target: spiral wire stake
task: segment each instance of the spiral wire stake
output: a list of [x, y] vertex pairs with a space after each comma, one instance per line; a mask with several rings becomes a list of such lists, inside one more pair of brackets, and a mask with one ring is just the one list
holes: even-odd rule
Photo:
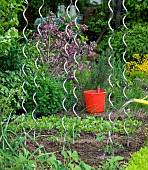
[[[110, 24], [113, 17], [113, 9], [111, 8], [111, 4], [110, 6], [112, 0], [109, 0], [108, 2], [108, 6], [111, 13], [111, 14], [108, 21], [108, 25], [112, 33], [108, 40], [108, 44], [110, 49], [111, 49], [111, 51], [110, 55], [108, 59], [108, 63], [112, 71], [113, 71], [113, 65], [111, 64], [111, 60], [114, 52], [113, 48], [111, 44], [111, 40], [113, 36], [114, 31]], [[114, 155], [114, 144], [112, 140], [112, 132], [114, 128], [115, 122], [114, 123], [111, 119], [111, 115], [114, 113], [110, 112], [109, 117], [109, 119], [112, 125], [112, 127], [108, 134], [107, 146], [109, 143], [110, 142], [112, 146], [113, 151], [112, 149], [112, 155]], [[113, 104], [111, 100], [111, 97], [113, 93], [112, 91], [109, 95], [109, 102], [112, 107], [112, 108], [116, 109]], [[111, 86], [113, 92], [113, 85], [111, 81], [112, 73], [109, 75], [108, 81], [110, 86]]]
[[[49, 23], [50, 19], [50, 17], [52, 16], [49, 16], [53, 14], [50, 13], [47, 19], [48, 27], [48, 47], [47, 56], [50, 57], [50, 51], [51, 41], [51, 37], [49, 31], [50, 30], [49, 25], [50, 21]], [[42, 63], [44, 63], [43, 59], [42, 58]]]
[[[26, 12], [29, 6], [29, 4], [27, 0], [25, 0], [25, 1], [27, 5], [23, 12], [23, 18], [25, 19], [26, 23], [25, 27], [23, 29], [23, 35], [26, 42], [24, 46], [23, 47], [22, 52], [25, 58], [25, 62], [22, 67], [22, 71], [25, 77], [24, 81], [22, 85], [22, 89], [25, 95], [25, 96], [22, 102], [22, 107], [25, 113], [26, 116], [27, 112], [27, 111], [24, 105], [26, 100], [27, 94], [26, 90], [25, 92], [25, 87], [24, 89], [27, 79], [27, 75], [25, 71], [25, 66], [26, 68], [28, 58], [25, 52], [25, 49], [28, 43], [28, 40], [25, 34], [25, 32], [28, 26], [28, 21], [25, 15]], [[26, 134], [25, 128], [23, 128], [23, 130], [25, 133]], [[26, 145], [26, 138], [24, 144]], [[22, 122], [24, 119], [23, 117]]]
[[[67, 83], [67, 78], [66, 78], [63, 83], [63, 88], [66, 94], [66, 97], [63, 99], [62, 104], [63, 108], [67, 114], [67, 112], [68, 112], [65, 106], [65, 102], [67, 98], [68, 94], [68, 92], [65, 86], [66, 81]], [[65, 128], [64, 121], [65, 117], [63, 115], [62, 121], [62, 125], [64, 129], [64, 133], [63, 144], [63, 152], [65, 149], [66, 141], [67, 131], [66, 126]], [[67, 62], [67, 58], [64, 64], [64, 70], [68, 77], [68, 72], [66, 68]], [[65, 46], [65, 49], [67, 52], [66, 48]]]
[[[43, 22], [44, 19], [41, 13], [41, 11], [45, 3], [44, 0], [42, 0], [42, 4], [39, 9], [38, 12], [41, 19], [41, 24], [39, 24], [37, 28], [39, 28], [37, 29], [39, 34], [40, 34], [40, 38], [42, 38], [42, 35], [39, 29], [40, 27]], [[38, 53], [40, 54], [42, 63], [44, 64], [44, 63], [43, 59], [41, 55], [41, 51]], [[40, 41], [39, 42], [40, 44]], [[39, 47], [39, 46], [38, 45], [38, 47]]]
[[[37, 101], [36, 103], [35, 97], [39, 89], [38, 88], [38, 84], [37, 86], [36, 80], [38, 77], [39, 69], [37, 64], [39, 59], [39, 57], [37, 57], [35, 61], [35, 66], [37, 70], [37, 73], [35, 77], [34, 78], [34, 84], [36, 88], [35, 94], [34, 92], [33, 96], [33, 100], [35, 104], [35, 107], [33, 111], [32, 112], [32, 117], [34, 121], [35, 125], [34, 132], [34, 139], [35, 141], [36, 132], [36, 128], [37, 124], [36, 119], [34, 115], [36, 110], [38, 106]], [[41, 56], [41, 52], [39, 48], [40, 40], [38, 40], [36, 44], [36, 48], [38, 52], [39, 56]], [[43, 19], [43, 17], [41, 13], [41, 9], [43, 8], [44, 4], [44, 0], [42, 2], [42, 4], [39, 9], [38, 11], [41, 18]], [[41, 22], [37, 27], [38, 32], [40, 36], [41, 38], [42, 36], [42, 35], [40, 31]]]
[[[68, 54], [67, 47], [69, 43], [67, 42], [65, 45], [64, 49], [67, 56], [66, 58], [65, 56], [64, 70], [66, 74], [66, 77], [63, 83], [63, 88], [66, 94], [66, 95], [62, 102], [62, 106], [66, 113], [68, 112], [65, 105], [65, 102], [67, 98], [68, 94], [68, 92], [65, 86], [66, 83], [68, 78], [68, 71], [66, 67], [68, 64], [69, 52]], [[66, 142], [67, 130], [64, 124], [65, 123], [64, 118], [65, 120], [65, 116], [63, 116], [62, 120], [62, 124], [64, 131], [63, 146], [63, 152], [65, 149]], [[71, 18], [68, 11], [72, 3], [72, 0], [71, 0], [70, 5], [67, 7], [66, 12], [66, 13], [68, 17], [68, 18], [72, 19]], [[65, 28], [65, 31], [69, 39], [70, 39], [70, 36], [68, 32], [69, 23], [68, 23]]]
[[[73, 143], [74, 145], [75, 130], [75, 126], [77, 122], [78, 118], [80, 118], [76, 112], [75, 108], [78, 102], [78, 97], [77, 97], [75, 92], [77, 88], [76, 84], [73, 90], [73, 94], [76, 100], [76, 103], [74, 103], [73, 108], [73, 113], [75, 114], [76, 118], [76, 120], [73, 125]], [[74, 79], [77, 85], [79, 84], [77, 83], [79, 83], [77, 78], [76, 77], [77, 67], [78, 69], [79, 64], [76, 58], [77, 53], [79, 49], [79, 46], [76, 39], [77, 38], [77, 34], [75, 34], [74, 39], [74, 41], [77, 47], [77, 49], [74, 55], [74, 61], [76, 64], [76, 69], [74, 71], [73, 76], [74, 74]], [[79, 29], [77, 22], [77, 17], [78, 19], [77, 15], [74, 20], [75, 26], [77, 29], [78, 31]], [[76, 0], [75, 3], [75, 7], [78, 13], [80, 13], [78, 8], [77, 5], [78, 0]]]
[[[35, 107], [33, 111], [32, 112], [32, 117], [34, 121], [35, 125], [34, 129], [33, 140], [31, 136], [29, 136], [31, 140], [35, 142], [38, 146], [38, 148], [34, 151], [32, 155], [34, 155], [39, 149], [43, 149], [43, 150], [46, 156], [46, 153], [47, 155], [46, 151], [45, 147], [41, 145], [37, 142], [36, 141], [36, 129], [37, 123], [36, 119], [34, 115], [36, 110], [37, 110], [38, 104], [36, 101], [35, 97], [38, 92], [39, 89], [37, 84], [36, 81], [38, 77], [39, 71], [38, 62], [41, 57], [42, 63], [43, 61], [41, 56], [41, 52], [39, 48], [40, 42], [41, 37], [42, 39], [42, 33], [41, 35], [40, 27], [43, 21], [43, 17], [41, 13], [41, 11], [44, 5], [44, 0], [42, 0], [42, 4], [39, 9], [38, 12], [42, 22], [37, 26], [37, 30], [40, 36], [40, 39], [38, 40], [36, 44], [36, 48], [37, 50], [39, 55], [36, 59], [34, 63], [36, 68], [37, 72], [34, 78], [34, 84], [36, 88], [36, 90], [34, 94], [33, 95], [33, 100], [35, 104]], [[47, 160], [47, 156], [46, 157], [46, 162]], [[44, 79], [44, 76], [43, 77]]]
[[[41, 23], [38, 28], [37, 26], [38, 29], [38, 33], [40, 34], [40, 40], [42, 38], [42, 34], [39, 29], [44, 20], [43, 16], [42, 15], [41, 11], [45, 3], [45, 0], [42, 0], [42, 4], [39, 9], [38, 12], [41, 19]], [[42, 56], [43, 56], [41, 52], [42, 51], [39, 52], [42, 64], [44, 65], [44, 60]], [[45, 68], [43, 68], [43, 73], [45, 73]], [[42, 75], [44, 80], [45, 80], [45, 76], [43, 75]], [[50, 40], [49, 42], [49, 48], [50, 46]], [[48, 57], [49, 55], [49, 49], [48, 51]], [[39, 48], [39, 43], [38, 46]], [[48, 23], [48, 20], [47, 21]], [[40, 44], [40, 41], [39, 42]]]
[[[123, 23], [124, 29], [125, 27], [125, 32], [123, 36], [123, 42], [125, 46], [125, 50], [123, 54], [123, 60], [125, 64], [125, 66], [123, 72], [123, 76], [125, 83], [125, 87], [123, 89], [123, 94], [126, 100], [128, 100], [128, 98], [125, 92], [127, 88], [128, 82], [128, 80], [127, 80], [125, 75], [126, 71], [127, 62], [125, 58], [125, 56], [128, 50], [128, 46], [126, 42], [125, 43], [125, 39], [128, 29], [125, 23], [126, 15], [127, 17], [128, 12], [127, 8], [125, 6], [125, 0], [123, 0], [122, 3], [124, 9], [126, 13], [125, 14], [123, 17], [122, 21]], [[127, 136], [127, 147], [129, 147], [129, 133], [127, 131], [126, 127], [126, 123], [128, 116], [128, 112], [127, 114], [126, 110], [124, 106], [123, 109], [124, 113], [127, 117], [124, 122], [124, 130]]]

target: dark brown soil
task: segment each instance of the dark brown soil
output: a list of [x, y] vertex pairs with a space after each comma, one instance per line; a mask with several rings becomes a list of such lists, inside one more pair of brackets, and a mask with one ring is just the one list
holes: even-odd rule
[[[107, 139], [100, 142], [96, 141], [96, 132], [88, 132], [90, 133], [82, 132], [75, 142], [68, 147], [67, 145], [66, 149], [70, 149], [74, 151], [77, 151], [81, 159], [86, 163], [96, 168], [100, 165], [100, 161], [104, 159], [109, 158], [110, 155], [104, 152], [103, 148], [105, 145], [107, 141]], [[147, 136], [148, 136], [148, 131], [146, 125], [148, 122], [148, 114], [141, 111], [139, 111], [131, 117], [133, 118], [131, 119], [136, 119], [142, 121], [143, 121], [143, 125], [139, 128], [140, 132], [129, 135], [129, 136], [128, 140], [127, 140], [127, 136], [119, 133], [116, 133], [112, 134], [112, 140], [114, 143], [118, 142], [124, 146], [124, 149], [120, 148], [119, 148], [115, 146], [115, 150], [114, 154], [115, 156], [119, 155], [124, 157], [126, 159], [123, 161], [127, 162], [130, 158], [130, 154], [137, 151], [142, 147], [143, 147]], [[56, 153], [57, 159], [63, 161], [63, 159], [60, 153], [62, 149], [63, 144], [60, 142], [51, 141], [49, 138], [50, 135], [55, 135], [56, 137], [56, 129], [49, 131], [46, 130], [42, 131], [37, 131], [37, 141], [39, 144], [44, 145], [45, 148], [47, 152], [52, 152]], [[26, 148], [30, 151], [32, 152], [37, 148], [36, 144], [28, 139], [27, 142]], [[102, 114], [100, 115], [93, 115], [98, 117], [102, 115], [105, 119], [109, 119], [107, 114]], [[58, 137], [59, 141], [63, 141], [63, 139], [59, 138]], [[127, 146], [127, 141], [128, 141], [129, 142], [129, 146]], [[120, 119], [123, 119], [122, 115]], [[70, 113], [68, 116], [71, 117]], [[62, 114], [59, 115], [63, 116]]]

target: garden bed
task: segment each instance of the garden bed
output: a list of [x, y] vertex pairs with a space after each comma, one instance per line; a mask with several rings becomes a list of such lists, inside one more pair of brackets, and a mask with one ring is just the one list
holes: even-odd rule
[[[66, 150], [70, 150], [79, 152], [78, 153], [80, 158], [86, 163], [96, 168], [99, 167], [101, 161], [103, 161], [110, 157], [112, 151], [109, 152], [111, 153], [105, 153], [104, 146], [106, 146], [106, 144], [108, 136], [106, 134], [106, 139], [99, 141], [96, 140], [96, 139], [98, 132], [94, 131], [96, 132], [81, 132], [73, 144], [72, 143], [70, 144], [67, 142]], [[133, 133], [129, 135], [128, 142], [129, 140], [129, 146], [127, 146], [127, 137], [125, 134], [118, 132], [113, 133], [112, 136], [112, 141], [117, 144], [114, 149], [115, 149], [115, 153], [114, 156], [120, 156], [124, 157], [124, 162], [128, 162], [130, 158], [130, 154], [137, 151], [142, 147], [143, 147], [146, 139], [147, 133], [148, 133], [146, 129], [147, 129], [148, 119], [148, 115], [141, 110], [138, 111], [138, 112], [131, 117], [131, 119], [136, 120], [142, 121], [143, 123], [137, 128], [138, 132]], [[37, 141], [40, 144], [44, 146], [47, 152], [54, 152], [58, 160], [61, 160], [63, 163], [63, 158], [61, 155], [63, 137], [64, 135], [62, 137], [58, 137], [57, 134], [58, 130], [54, 128], [55, 129], [49, 130], [41, 130], [43, 131], [38, 130], [36, 131]], [[27, 142], [26, 149], [32, 152], [38, 147], [34, 142], [27, 138]], [[99, 115], [93, 115], [96, 117], [104, 117], [104, 119], [108, 119], [108, 115], [106, 114], [103, 114]], [[51, 140], [50, 136], [56, 136], [55, 140]], [[90, 115], [86, 114], [85, 114], [81, 116], [84, 118]], [[69, 113], [67, 117], [73, 116], [73, 113]], [[119, 117], [117, 114], [115, 114], [114, 117], [115, 119], [116, 115]], [[58, 114], [62, 117], [62, 113]], [[31, 136], [34, 132], [30, 132]], [[121, 114], [120, 118], [122, 118]]]

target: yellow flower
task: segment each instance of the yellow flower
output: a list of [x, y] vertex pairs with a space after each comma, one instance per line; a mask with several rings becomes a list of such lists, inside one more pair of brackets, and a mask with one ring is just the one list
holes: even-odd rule
[[134, 54], [133, 57], [134, 60], [136, 59], [136, 61], [135, 61], [131, 61], [127, 63], [127, 74], [131, 75], [134, 74], [135, 71], [140, 71], [140, 72], [148, 74], [148, 54], [144, 55], [143, 57], [138, 54]]

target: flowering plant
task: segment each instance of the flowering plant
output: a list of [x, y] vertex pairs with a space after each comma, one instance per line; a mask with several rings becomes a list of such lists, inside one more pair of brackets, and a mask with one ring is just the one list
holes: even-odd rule
[[85, 25], [76, 25], [79, 27], [76, 27], [74, 19], [69, 21], [65, 18], [61, 16], [57, 21], [52, 14], [48, 17], [47, 21], [45, 21], [40, 25], [39, 30], [41, 34], [37, 33], [35, 35], [35, 40], [40, 41], [40, 50], [42, 54], [43, 57], [42, 57], [44, 64], [47, 64], [51, 72], [55, 75], [61, 74], [64, 75], [64, 64], [66, 61], [66, 68], [68, 72], [68, 76], [69, 78], [73, 78], [73, 73], [76, 68], [80, 70], [84, 68], [90, 68], [88, 59], [86, 58], [91, 58], [93, 55], [93, 51], [96, 46], [96, 45], [93, 41], [89, 44], [86, 43], [87, 39], [83, 35], [83, 31], [87, 30], [87, 26]]
[[148, 54], [143, 55], [145, 56], [140, 56], [139, 54], [135, 54], [131, 57], [133, 57], [133, 60], [129, 62], [128, 61], [127, 74], [131, 77], [135, 77], [133, 78], [138, 77], [144, 75], [146, 75], [144, 76], [148, 75]]

